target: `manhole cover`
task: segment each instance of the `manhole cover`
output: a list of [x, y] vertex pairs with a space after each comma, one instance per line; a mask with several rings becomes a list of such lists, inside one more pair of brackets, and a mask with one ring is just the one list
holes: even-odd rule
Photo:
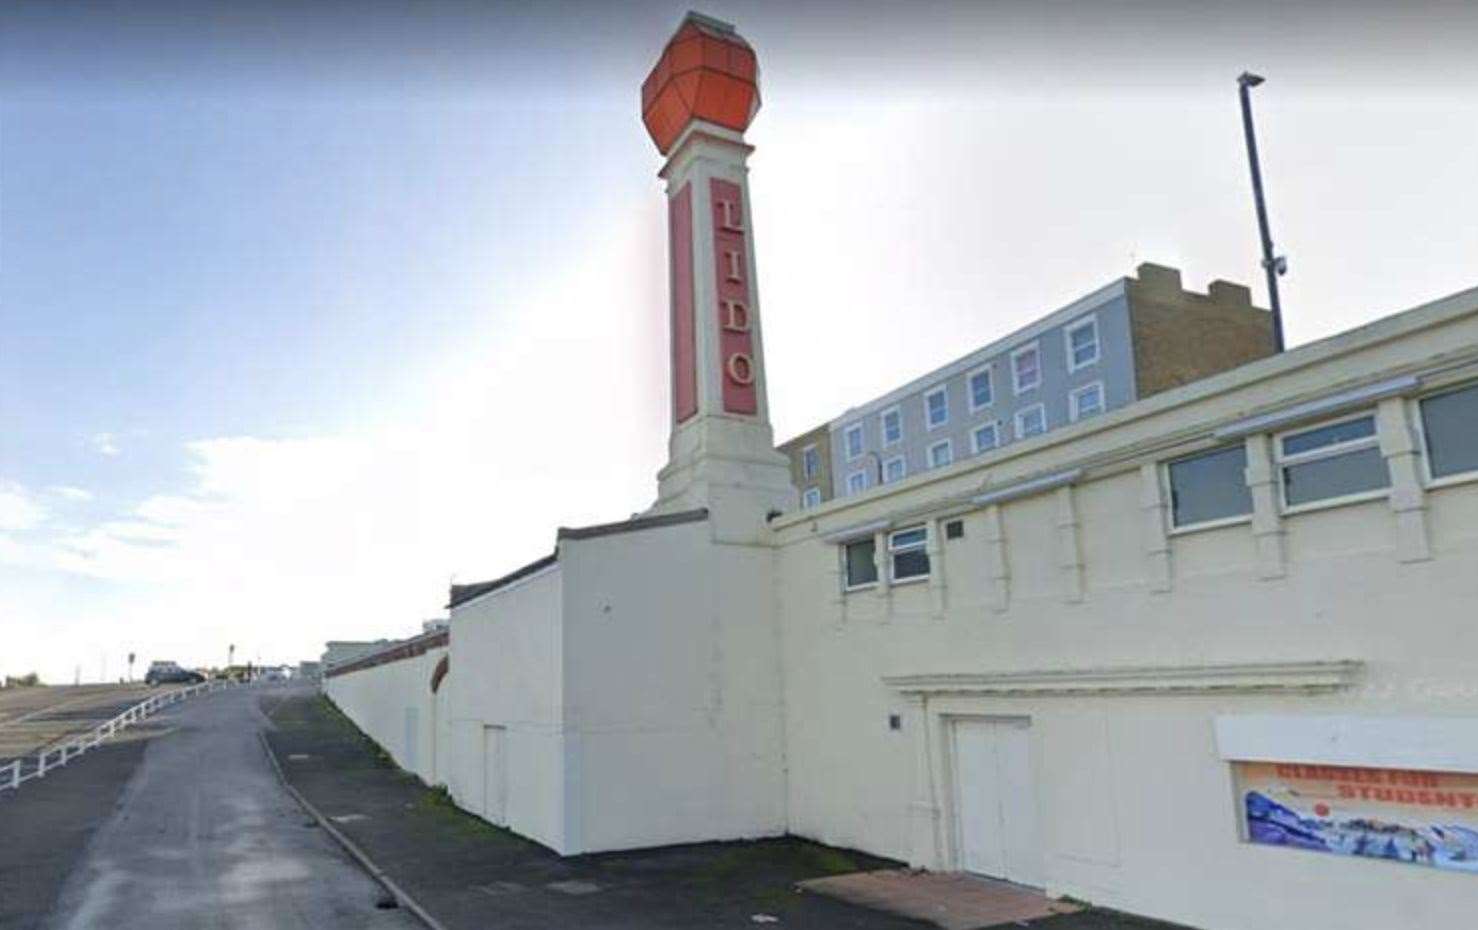
[[312, 757], [308, 754], [299, 753], [295, 754], [290, 754], [287, 760], [296, 762], [307, 761]]

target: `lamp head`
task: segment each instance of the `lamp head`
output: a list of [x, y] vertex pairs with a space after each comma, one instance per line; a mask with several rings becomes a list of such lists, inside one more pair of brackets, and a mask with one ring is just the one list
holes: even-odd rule
[[1265, 77], [1249, 72], [1243, 72], [1238, 78], [1238, 82], [1241, 86], [1248, 87], [1255, 87], [1265, 82]]

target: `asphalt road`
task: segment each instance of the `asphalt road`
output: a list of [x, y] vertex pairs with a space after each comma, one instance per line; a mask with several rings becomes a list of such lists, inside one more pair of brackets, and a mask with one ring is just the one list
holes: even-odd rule
[[[173, 729], [147, 742], [112, 814], [96, 829], [64, 883], [57, 902], [40, 926], [59, 928], [128, 927], [179, 928], [409, 928], [421, 926], [409, 913], [375, 907], [383, 892], [320, 829], [305, 826], [310, 821], [277, 781], [264, 755], [257, 733], [269, 724], [258, 708], [259, 688], [244, 688], [195, 699], [160, 715]], [[25, 785], [10, 816], [23, 816]], [[85, 756], [71, 765], [87, 766]]]

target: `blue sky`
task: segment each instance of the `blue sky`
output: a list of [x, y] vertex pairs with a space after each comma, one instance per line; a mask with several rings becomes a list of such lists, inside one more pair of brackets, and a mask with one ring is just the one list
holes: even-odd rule
[[[638, 86], [684, 9], [678, 4], [136, 4], [100, 12], [75, 4], [17, 4], [0, 13], [0, 622], [9, 634], [0, 674], [38, 670], [53, 681], [121, 674], [123, 654], [219, 663], [229, 642], [244, 656], [296, 661], [328, 639], [402, 635], [438, 612], [448, 579], [490, 578], [549, 550], [555, 527], [622, 518], [650, 504], [666, 440], [665, 248], [658, 158], [637, 120]], [[821, 4], [712, 3], [704, 10], [734, 21], [760, 52], [764, 105], [749, 137], [773, 418], [783, 439], [1153, 260], [1182, 267], [1193, 288], [1219, 276], [1261, 286], [1233, 78], [1247, 66], [1269, 75], [1257, 98], [1275, 235], [1293, 265], [1285, 286], [1290, 342], [1305, 342], [1476, 283], [1478, 199], [1469, 161], [1478, 141], [1473, 19], [1456, 5], [1281, 7], [1278, 35], [1264, 34], [1271, 7], [1210, 14], [1171, 4]]]

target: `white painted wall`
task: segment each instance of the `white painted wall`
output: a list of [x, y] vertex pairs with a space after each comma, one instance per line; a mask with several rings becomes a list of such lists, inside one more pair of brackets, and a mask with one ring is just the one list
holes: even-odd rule
[[[783, 637], [790, 831], [939, 869], [956, 864], [948, 729], [958, 716], [1030, 716], [1049, 891], [1212, 930], [1301, 927], [1466, 926], [1478, 904], [1478, 885], [1469, 874], [1241, 843], [1230, 766], [1217, 751], [1215, 720], [1226, 714], [1414, 719], [1475, 716], [1471, 682], [1478, 681], [1478, 483], [1429, 490], [1419, 515], [1432, 558], [1404, 562], [1403, 521], [1392, 498], [1293, 515], [1274, 523], [1285, 550], [1283, 576], [1263, 579], [1257, 541], [1249, 524], [1168, 537], [1169, 590], [1155, 591], [1160, 564], [1147, 524], [1141, 466], [1205, 443], [1212, 427], [1269, 406], [1329, 391], [1348, 380], [1413, 370], [1435, 371], [1429, 385], [1478, 377], [1478, 300], [1470, 293], [1453, 302], [1200, 383], [991, 457], [906, 482], [891, 494], [837, 502], [777, 521], [777, 599]], [[1001, 611], [986, 511], [964, 512], [965, 537], [942, 543], [942, 582], [840, 595], [836, 548], [819, 537], [842, 528], [938, 508], [940, 501], [1076, 465], [1088, 468], [1074, 491], [1083, 597], [1075, 602], [1065, 573], [1061, 501], [1053, 491], [1000, 506], [1010, 599]], [[884, 676], [1086, 669], [1120, 666], [1196, 666], [1347, 659], [1366, 663], [1357, 686], [1330, 694], [1031, 695], [909, 694], [887, 685]], [[1427, 760], [1435, 766], [1452, 757], [1448, 747], [1433, 746]], [[1383, 423], [1383, 447], [1394, 448], [1400, 438]], [[903, 716], [902, 732], [888, 729], [889, 713]]]
[[449, 696], [450, 759], [448, 785], [459, 807], [487, 817], [486, 727], [505, 727], [507, 826], [562, 853], [578, 852], [567, 840], [562, 687], [563, 683], [562, 570], [557, 565], [451, 610], [450, 642], [454, 662], [444, 688]]
[[768, 547], [713, 543], [713, 525], [704, 521], [561, 543], [565, 584], [565, 685], [567, 700], [571, 804], [572, 844], [586, 852], [779, 834], [785, 832], [782, 715], [777, 633], [771, 598], [773, 551]]
[[[430, 684], [433, 669], [447, 651], [445, 647], [429, 650], [422, 655], [324, 679], [323, 691], [358, 727], [378, 743], [400, 767], [410, 770], [428, 784], [434, 785], [444, 781], [444, 752], [438, 745], [438, 722], [445, 712], [445, 698], [431, 693]], [[408, 711], [416, 722], [413, 739], [408, 744], [406, 724]]]

